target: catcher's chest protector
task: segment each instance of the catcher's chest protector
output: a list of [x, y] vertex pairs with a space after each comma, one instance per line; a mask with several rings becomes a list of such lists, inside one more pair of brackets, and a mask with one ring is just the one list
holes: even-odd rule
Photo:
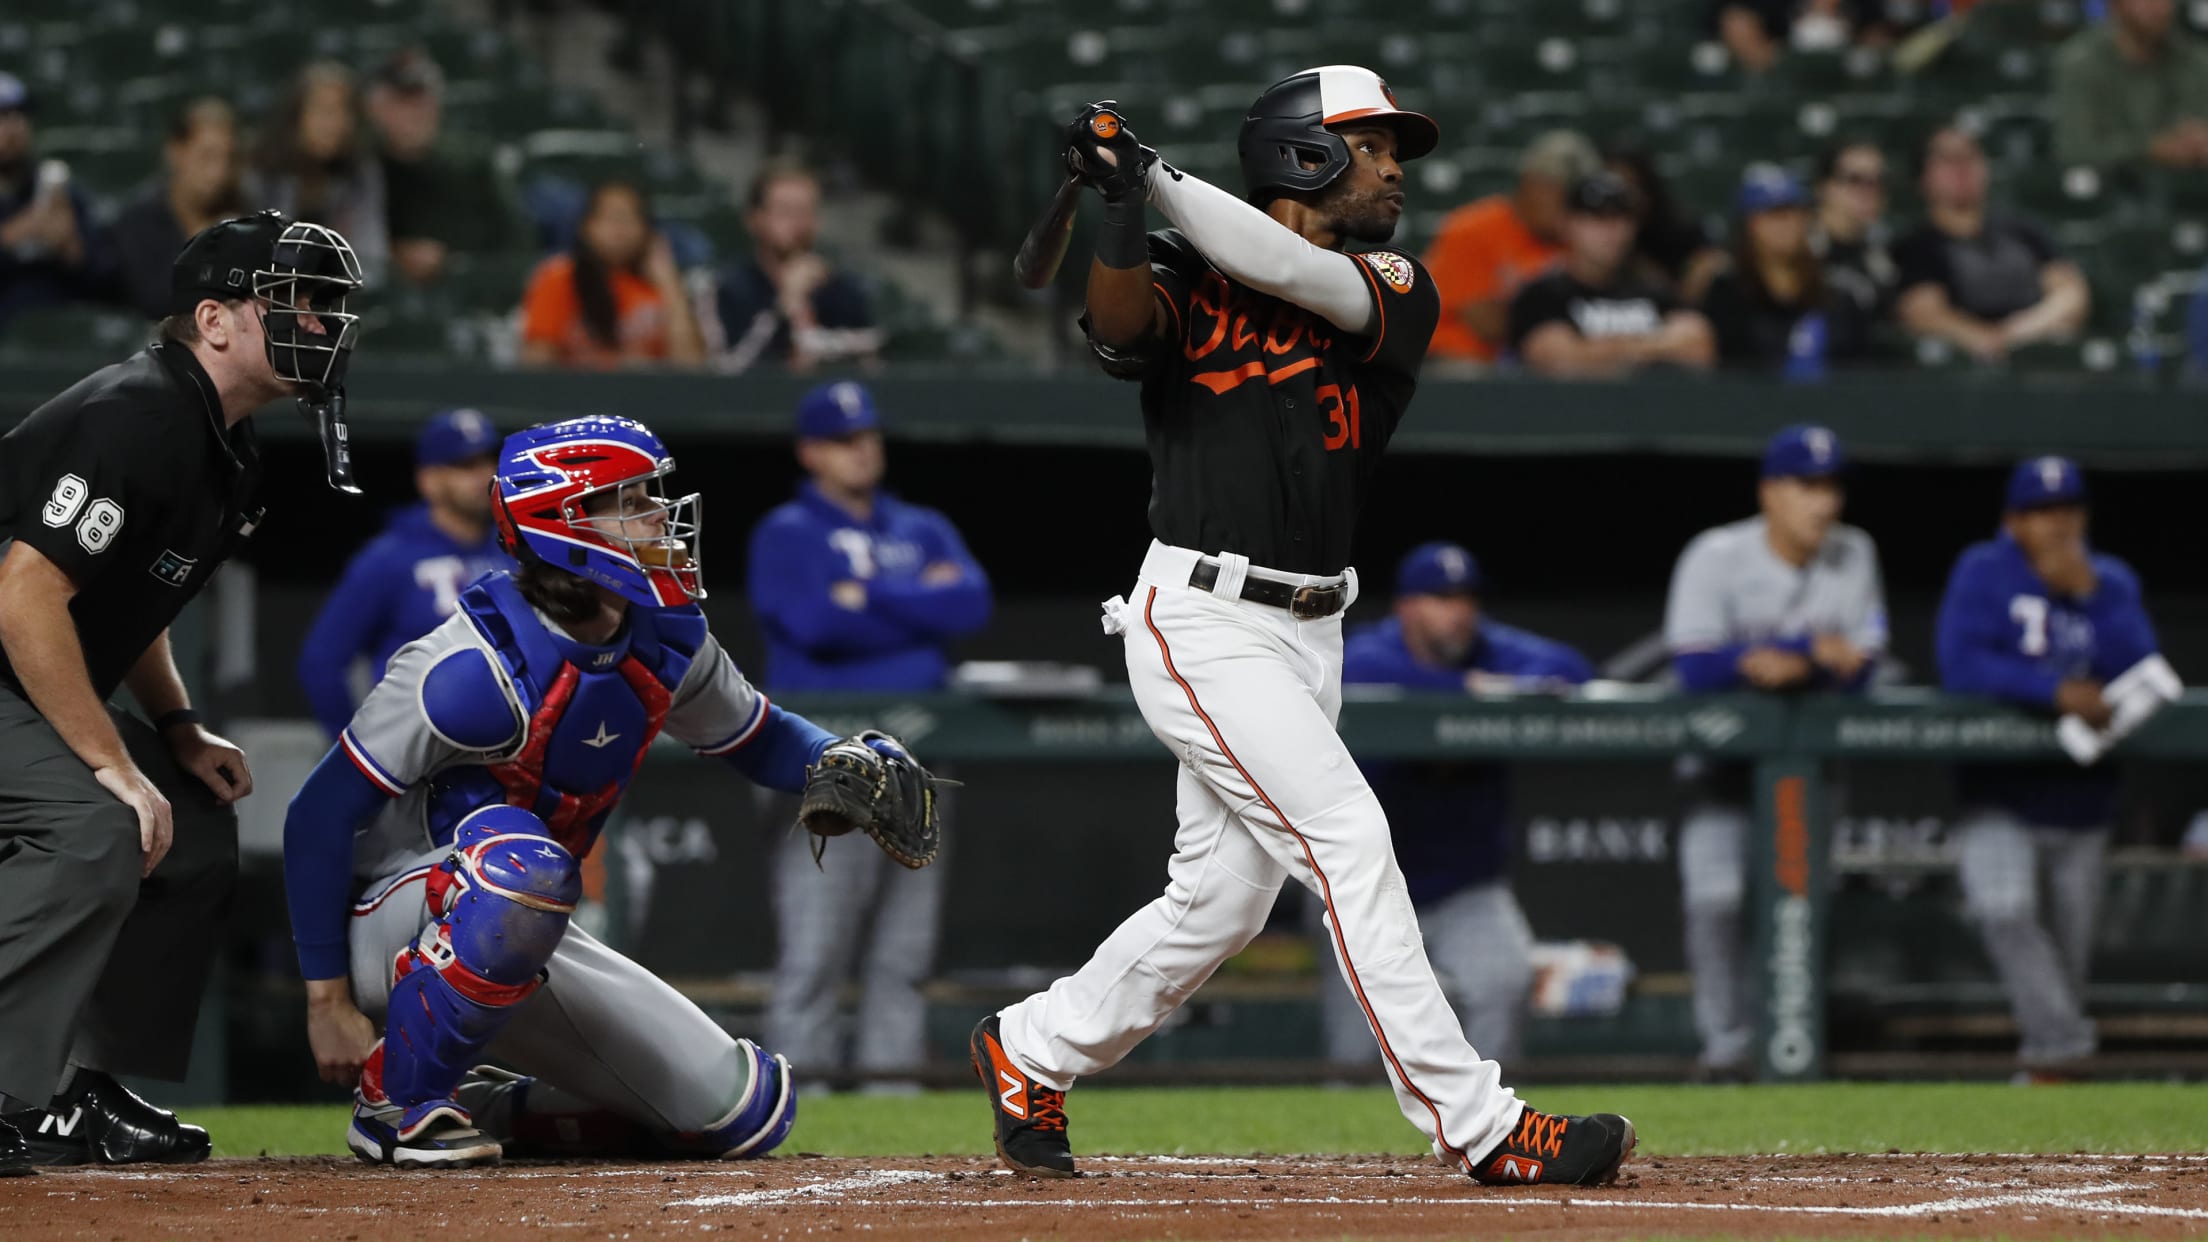
[[703, 617], [695, 607], [660, 610], [632, 608], [622, 636], [604, 648], [583, 645], [549, 631], [509, 580], [494, 576], [464, 591], [460, 604], [492, 652], [499, 673], [528, 723], [521, 741], [488, 766], [454, 770], [481, 803], [501, 801], [534, 812], [578, 861], [589, 853], [606, 818], [662, 726], [672, 700], [706, 632]]

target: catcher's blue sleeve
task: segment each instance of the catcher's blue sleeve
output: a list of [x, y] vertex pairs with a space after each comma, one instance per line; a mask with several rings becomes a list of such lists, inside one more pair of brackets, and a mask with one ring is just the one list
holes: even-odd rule
[[348, 931], [354, 838], [389, 802], [390, 794], [371, 780], [339, 747], [332, 747], [291, 800], [284, 827], [283, 858], [287, 907], [303, 979], [326, 979], [346, 976], [349, 970]]
[[802, 793], [808, 768], [817, 763], [826, 748], [839, 738], [804, 718], [770, 703], [766, 706], [766, 719], [749, 740], [727, 754], [728, 761], [754, 783], [785, 793]]

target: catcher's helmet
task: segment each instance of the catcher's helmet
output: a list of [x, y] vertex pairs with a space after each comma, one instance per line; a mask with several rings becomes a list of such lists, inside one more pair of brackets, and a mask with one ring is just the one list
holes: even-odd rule
[[[1376, 73], [1358, 66], [1337, 65], [1308, 69], [1277, 82], [1258, 97], [1242, 122], [1237, 146], [1247, 194], [1253, 200], [1267, 199], [1287, 190], [1309, 191], [1324, 188], [1351, 166], [1348, 144], [1328, 126], [1353, 122], [1385, 125], [1397, 134], [1397, 160], [1412, 160], [1431, 153], [1438, 141], [1438, 127], [1429, 116], [1399, 109], [1391, 89]], [[1316, 168], [1303, 167], [1306, 155], [1319, 161]]]
[[[656, 435], [638, 421], [612, 416], [587, 416], [534, 426], [509, 436], [500, 450], [494, 486], [494, 514], [501, 545], [520, 562], [540, 561], [594, 582], [646, 608], [677, 606], [706, 597], [701, 578], [701, 499], [695, 493], [672, 501], [654, 491], [622, 498], [623, 487], [662, 478], [674, 470], [674, 461]], [[595, 504], [588, 498], [611, 492]]]

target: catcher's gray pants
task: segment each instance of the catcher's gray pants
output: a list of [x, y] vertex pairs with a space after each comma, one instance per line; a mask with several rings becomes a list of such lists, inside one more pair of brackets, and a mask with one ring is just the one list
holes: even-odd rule
[[[1508, 1065], [1520, 1052], [1526, 1009], [1534, 977], [1532, 929], [1506, 880], [1479, 884], [1414, 907], [1431, 965], [1459, 1018], [1465, 1037], [1488, 1058]], [[1319, 971], [1322, 1022], [1326, 1057], [1337, 1064], [1377, 1064], [1381, 1058], [1367, 1019], [1339, 974], [1323, 968]], [[1324, 942], [1323, 905], [1311, 900], [1305, 903], [1305, 927]]]
[[[547, 983], [513, 1009], [507, 1024], [487, 1049], [489, 1056], [539, 1080], [528, 1096], [531, 1113], [558, 1113], [590, 1106], [607, 1109], [656, 1131], [701, 1132], [727, 1116], [749, 1084], [750, 1066], [733, 1038], [692, 1002], [647, 970], [570, 923], [546, 968]], [[433, 851], [368, 889], [354, 908], [349, 935], [352, 985], [357, 1006], [381, 1027], [386, 1013], [395, 957], [430, 920], [423, 881], [447, 851]]]
[[[769, 792], [765, 823], [776, 833], [774, 895], [778, 943], [773, 989], [765, 1020], [765, 1048], [788, 1057], [801, 1082], [832, 1078], [846, 1069], [891, 1074], [915, 1069], [926, 1061], [926, 1004], [922, 988], [930, 973], [938, 940], [947, 857], [915, 872], [899, 865], [860, 833], [828, 841], [819, 867], [815, 866], [806, 832], [787, 830], [795, 823], [799, 799]], [[856, 968], [862, 989], [852, 1034], [847, 1042], [839, 1022], [842, 995]]]
[[[2083, 994], [2104, 880], [2108, 828], [2078, 829], [2031, 826], [2006, 811], [1979, 808], [1958, 824], [1959, 878], [1967, 905], [2007, 994], [2021, 1035], [2019, 1058], [2026, 1065], [2054, 1064], [2090, 1055], [2098, 1045], [2094, 1025], [2084, 1012]], [[2040, 918], [2042, 887], [2046, 895], [2046, 919]]]
[[1744, 948], [1744, 901], [1746, 881], [1747, 808], [1737, 804], [1702, 802], [1691, 807], [1682, 821], [1678, 849], [1682, 897], [1685, 956], [1692, 978], [1694, 1016], [1701, 1043], [1700, 1063], [1711, 1068], [1735, 1068], [1747, 1062], [1754, 1039], [1755, 1021], [1750, 1002], [1751, 984]]
[[173, 848], [152, 875], [143, 879], [137, 815], [102, 786], [28, 701], [12, 690], [0, 689], [0, 1093], [42, 1108], [52, 1097], [67, 1064], [121, 1074], [180, 1081], [186, 1074], [198, 1011], [237, 879], [237, 818], [196, 778], [179, 768], [152, 727], [119, 710], [110, 713], [134, 761], [172, 804]]

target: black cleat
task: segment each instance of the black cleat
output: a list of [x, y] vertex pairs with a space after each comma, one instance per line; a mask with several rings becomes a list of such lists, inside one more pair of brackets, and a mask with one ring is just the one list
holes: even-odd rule
[[[212, 1146], [204, 1128], [180, 1122], [174, 1114], [149, 1103], [103, 1072], [78, 1069], [67, 1092], [56, 1097], [49, 1109], [12, 1113], [1, 1119], [22, 1133], [35, 1164], [50, 1165], [164, 1163], [171, 1164], [193, 1163], [206, 1159]], [[6, 1147], [4, 1136], [0, 1136], [0, 1151]]]
[[1078, 1176], [1070, 1150], [1063, 1092], [1037, 1085], [1013, 1063], [1002, 1047], [998, 1017], [993, 1014], [978, 1023], [970, 1038], [971, 1064], [990, 1097], [994, 1119], [995, 1145], [1002, 1162], [1014, 1172], [1033, 1177], [1067, 1178]]
[[1615, 1180], [1620, 1166], [1638, 1143], [1632, 1122], [1620, 1115], [1606, 1113], [1583, 1116], [1549, 1115], [1527, 1106], [1509, 1138], [1476, 1163], [1471, 1172], [1474, 1180], [1489, 1186], [1533, 1184], [1602, 1185]]
[[36, 1171], [33, 1153], [23, 1133], [4, 1119], [0, 1119], [0, 1177], [10, 1177], [30, 1175]]

